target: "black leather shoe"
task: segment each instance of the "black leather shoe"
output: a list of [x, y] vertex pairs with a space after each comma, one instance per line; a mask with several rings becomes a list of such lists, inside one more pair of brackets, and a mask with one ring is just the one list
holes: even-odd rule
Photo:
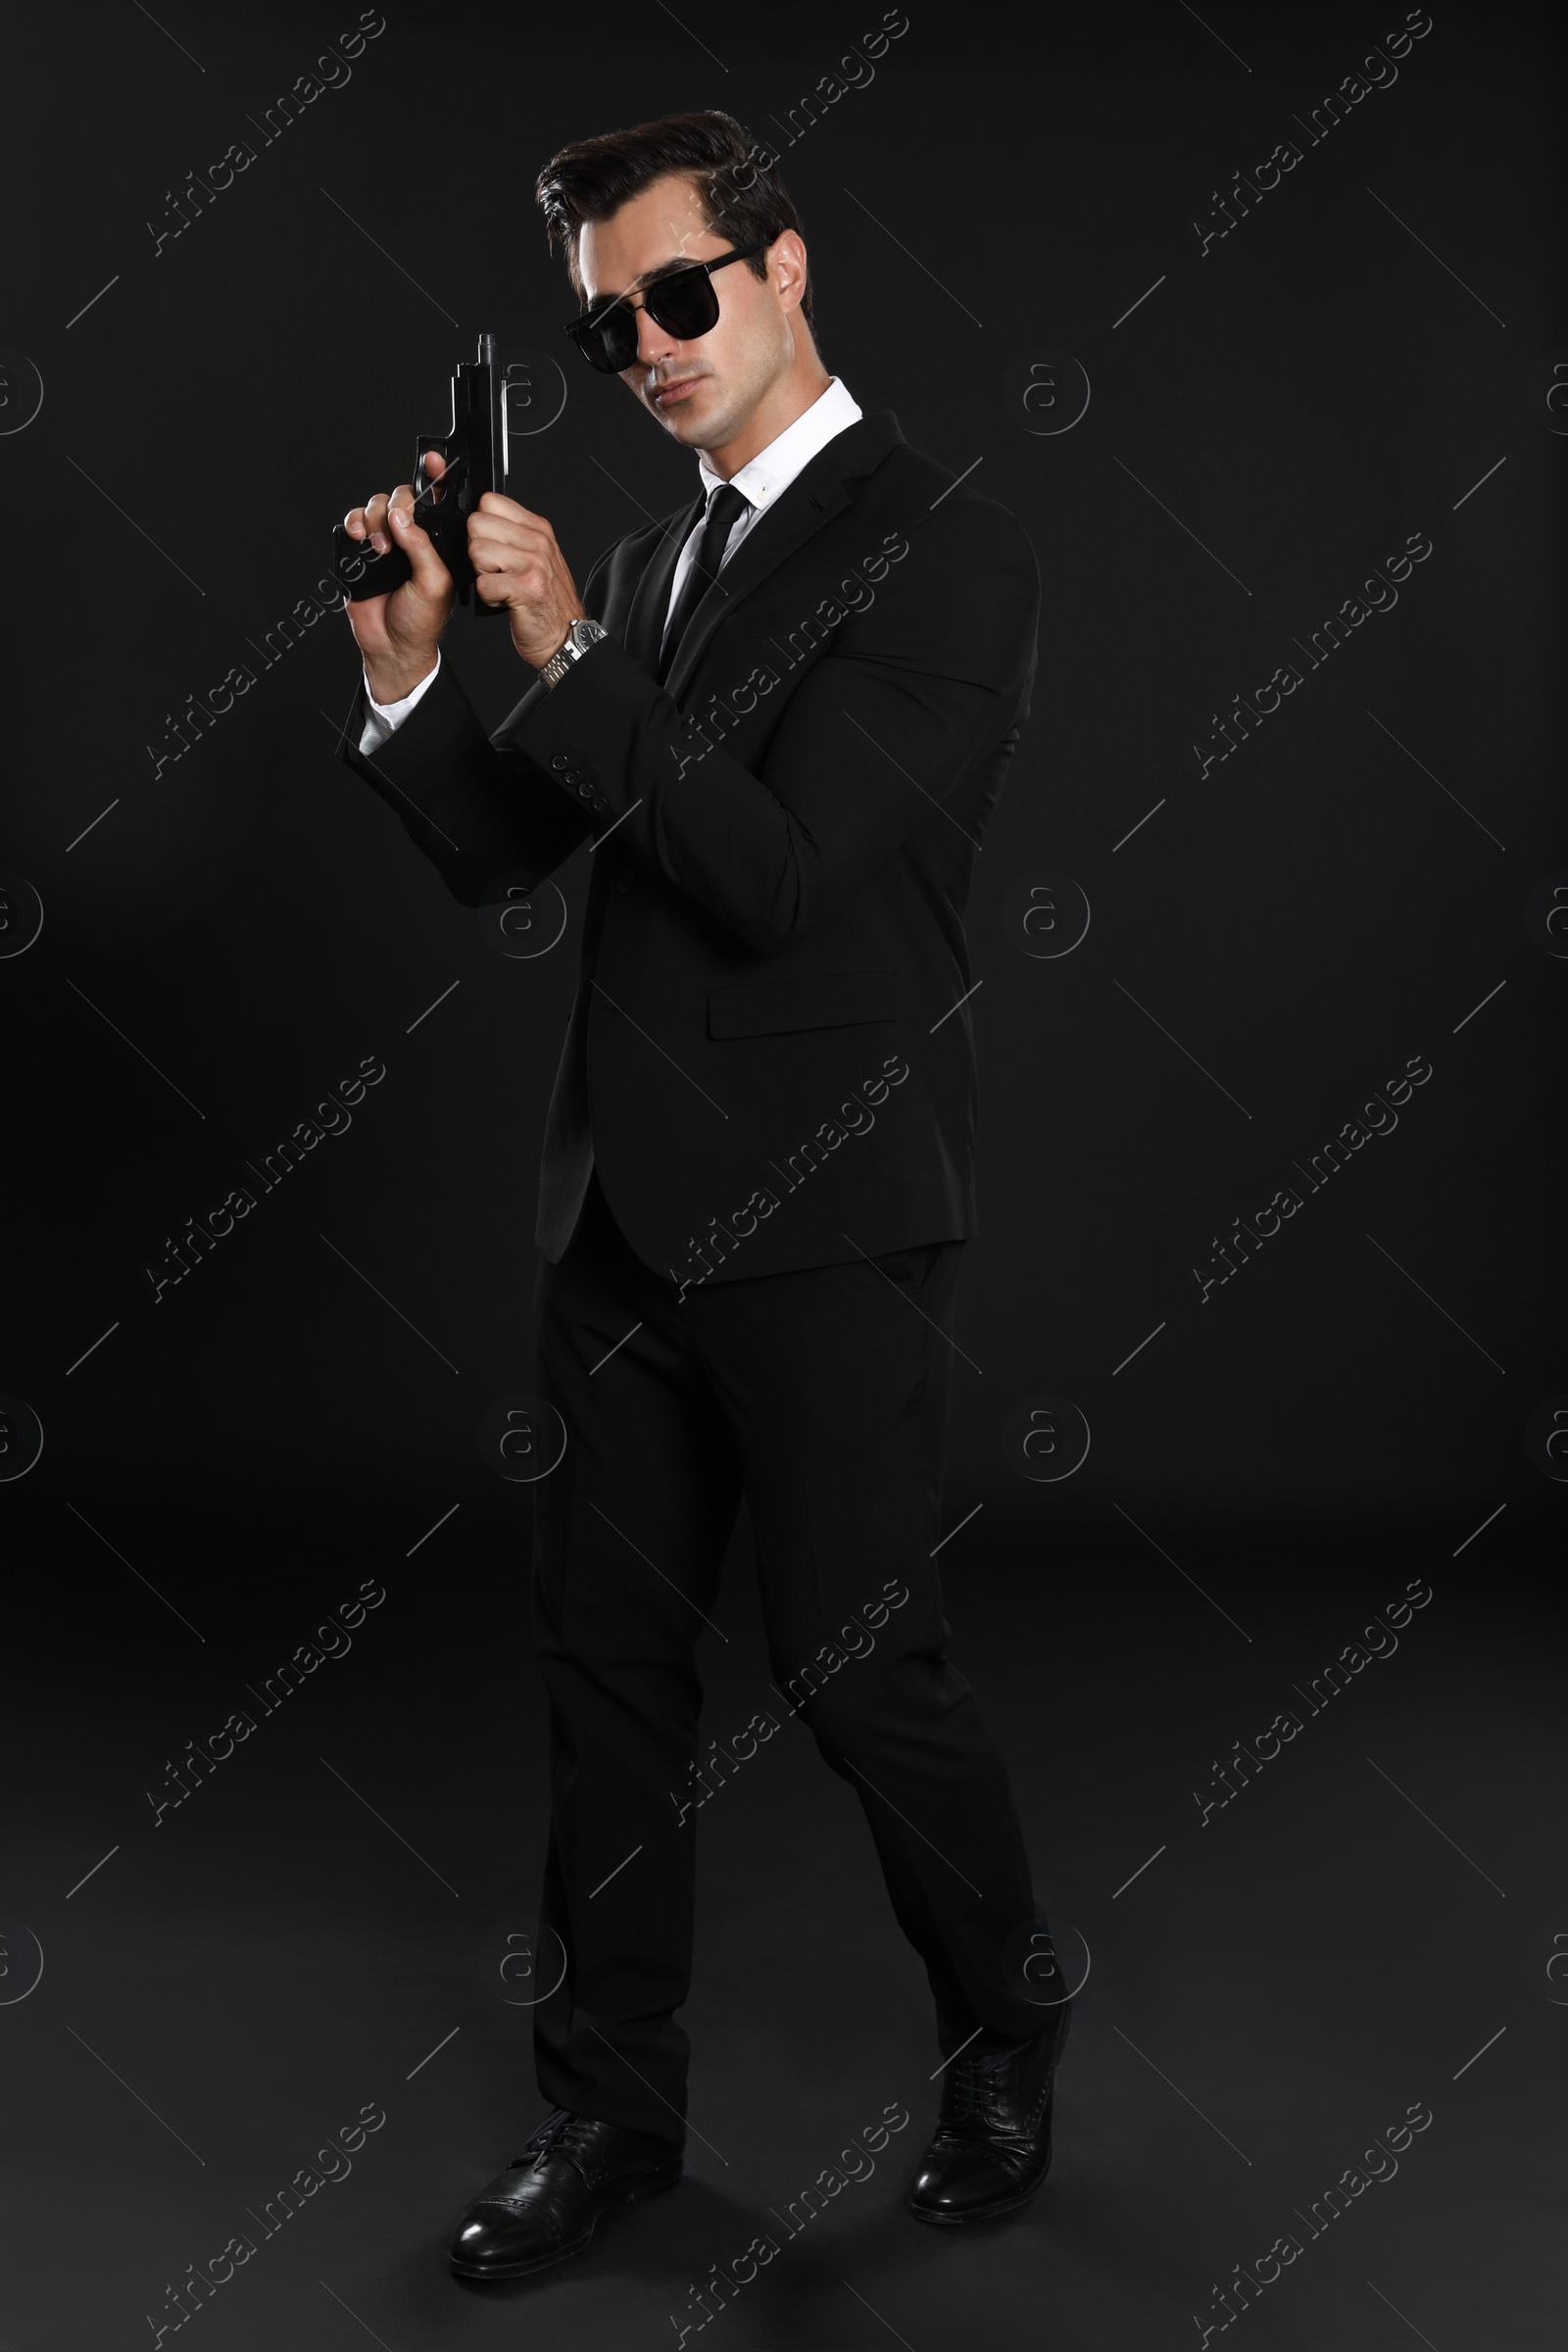
[[518, 2157], [478, 2194], [458, 2224], [450, 2244], [451, 2265], [463, 2277], [481, 2279], [515, 2278], [566, 2259], [587, 2248], [599, 2219], [615, 2206], [677, 2185], [682, 2176], [682, 2150], [671, 2141], [558, 2108], [530, 2137]]
[[1048, 2027], [1022, 2046], [996, 2054], [970, 2050], [952, 2060], [947, 2074], [939, 2126], [911, 2188], [908, 2207], [922, 2222], [959, 2224], [1001, 2216], [1025, 2206], [1043, 2183], [1051, 2163], [1054, 2072], [1071, 2024], [1070, 2002]]

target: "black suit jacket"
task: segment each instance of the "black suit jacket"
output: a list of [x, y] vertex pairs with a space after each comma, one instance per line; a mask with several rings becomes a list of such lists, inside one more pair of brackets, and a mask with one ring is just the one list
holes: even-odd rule
[[748, 532], [696, 611], [665, 686], [653, 675], [676, 559], [703, 503], [619, 541], [592, 566], [582, 602], [610, 632], [554, 689], [535, 682], [493, 737], [476, 719], [448, 661], [416, 710], [369, 760], [358, 754], [364, 699], [349, 721], [343, 755], [396, 812], [461, 903], [476, 906], [499, 874], [548, 875], [585, 841], [593, 850], [579, 981], [546, 1127], [536, 1242], [551, 1262], [565, 1250], [595, 1163], [614, 1218], [644, 1262], [683, 1284], [750, 1277], [965, 1237], [973, 1231], [976, 1089], [963, 912], [974, 858], [1015, 747], [1035, 668], [1040, 579], [1030, 541], [1013, 517], [906, 445], [893, 414], [866, 415], [825, 446]]

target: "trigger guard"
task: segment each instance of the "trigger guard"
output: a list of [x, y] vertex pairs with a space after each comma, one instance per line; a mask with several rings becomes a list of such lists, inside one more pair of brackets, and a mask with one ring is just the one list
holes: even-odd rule
[[416, 496], [432, 486], [423, 462], [428, 454], [439, 454], [450, 465], [453, 455], [453, 436], [445, 434], [418, 436], [414, 473], [414, 486]]

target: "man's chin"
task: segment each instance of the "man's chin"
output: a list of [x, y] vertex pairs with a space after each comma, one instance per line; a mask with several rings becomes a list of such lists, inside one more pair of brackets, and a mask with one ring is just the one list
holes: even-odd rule
[[686, 397], [667, 407], [657, 402], [649, 403], [656, 416], [670, 434], [687, 446], [705, 448], [722, 443], [728, 428], [719, 401], [714, 398], [709, 379], [702, 379]]

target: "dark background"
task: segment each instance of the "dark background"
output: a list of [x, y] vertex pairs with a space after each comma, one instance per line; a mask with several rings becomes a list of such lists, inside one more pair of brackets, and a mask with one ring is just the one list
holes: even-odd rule
[[[562, 875], [566, 935], [549, 956], [514, 962], [490, 947], [388, 814], [333, 758], [357, 669], [345, 622], [326, 616], [179, 762], [153, 776], [168, 715], [236, 663], [324, 573], [328, 525], [403, 477], [481, 327], [571, 362], [560, 421], [532, 443], [525, 494], [579, 575], [613, 538], [689, 498], [695, 469], [559, 326], [574, 306], [531, 198], [535, 172], [566, 138], [698, 104], [780, 143], [778, 122], [882, 12], [403, 12], [394, 3], [347, 82], [263, 147], [259, 117], [358, 12], [132, 5], [37, 12], [9, 31], [4, 344], [42, 372], [36, 418], [0, 442], [12, 655], [2, 865], [41, 895], [36, 942], [1, 967], [11, 1145], [0, 1390], [38, 1415], [42, 1459], [0, 1498], [12, 1653], [1, 2068], [15, 2172], [9, 2292], [20, 2343], [151, 2342], [166, 2284], [204, 2261], [367, 2099], [389, 2123], [190, 2323], [213, 2346], [672, 2341], [688, 2290], [902, 2098], [912, 2122], [852, 2187], [712, 2324], [724, 2345], [965, 2345], [1050, 2326], [1064, 2347], [1194, 2341], [1214, 2283], [1249, 2263], [1412, 2100], [1433, 2106], [1396, 2180], [1369, 2191], [1239, 2324], [1257, 2345], [1545, 2342], [1563, 2017], [1546, 1996], [1563, 1888], [1559, 1610], [1562, 1489], [1541, 1473], [1524, 1429], [1563, 1390], [1560, 1022], [1564, 966], [1530, 935], [1526, 903], [1567, 863], [1560, 805], [1563, 441], [1531, 412], [1532, 368], [1562, 347], [1562, 38], [1558, 11], [1443, 5], [1388, 87], [1314, 147], [1296, 122], [1403, 22], [1404, 10], [1097, 11], [1085, 24], [917, 2], [866, 85], [783, 151], [804, 219], [825, 364], [1024, 521], [1045, 589], [1035, 708], [968, 911], [984, 1107], [942, 1558], [957, 1647], [1011, 1759], [1039, 1875], [1094, 1955], [1045, 2199], [988, 2234], [918, 2231], [898, 2206], [936, 2096], [913, 1959], [886, 1917], [868, 1839], [802, 1735], [716, 1799], [705, 1828], [691, 2180], [627, 2223], [589, 2266], [492, 2296], [447, 2278], [441, 2241], [537, 2115], [525, 2029], [487, 1989], [481, 1943], [531, 1907], [543, 1841], [542, 1725], [527, 1646], [527, 1491], [481, 1458], [488, 1406], [531, 1386], [532, 1228], [541, 1129], [578, 946], [585, 858]], [[366, 1054], [386, 1061], [350, 1130], [155, 1304], [143, 1269]], [[1395, 1656], [1373, 1665], [1248, 1790], [1201, 1827], [1193, 1790], [1414, 1577], [1434, 1590]], [[388, 1596], [356, 1637], [156, 1829], [145, 1791], [367, 1577]], [[1215, 1242], [1421, 1054], [1434, 1066], [1388, 1136], [1200, 1304]], [[1194, 742], [1423, 531], [1433, 552], [1233, 759], [1200, 776]], [[764, 1666], [743, 1528], [706, 1639], [712, 1736], [760, 1704]], [[1040, 1394], [1088, 1417], [1089, 1458], [1068, 1482], [1031, 1484], [1006, 1461], [1009, 1410]], [[1093, 919], [1056, 959], [1019, 954], [1003, 919], [1008, 890], [1040, 871], [1071, 877]], [[1009, 368], [1071, 354], [1093, 396], [1069, 431], [1041, 435], [1004, 389]], [[520, 688], [506, 636], [457, 614], [447, 641], [478, 708], [496, 724]], [[1191, 222], [1282, 138], [1300, 164], [1201, 258]], [[147, 222], [234, 138], [255, 164], [155, 257]]]

